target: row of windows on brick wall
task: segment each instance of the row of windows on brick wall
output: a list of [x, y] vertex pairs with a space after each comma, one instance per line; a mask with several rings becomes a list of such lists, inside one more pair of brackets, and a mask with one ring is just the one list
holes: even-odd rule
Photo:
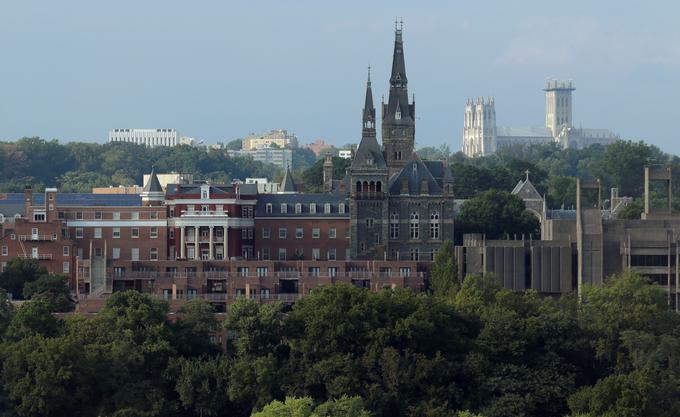
[[[130, 238], [140, 238], [140, 228], [130, 228]], [[149, 238], [158, 238], [158, 227], [150, 227], [149, 230]], [[112, 228], [111, 238], [121, 238], [121, 228]], [[84, 238], [84, 228], [76, 228], [75, 232], [76, 234], [75, 238]], [[94, 238], [98, 239], [102, 238], [102, 228], [94, 228]]]
[[[316, 203], [310, 203], [307, 208], [308, 210], [307, 212], [311, 214], [316, 214], [318, 211]], [[304, 206], [300, 203], [296, 203], [294, 206], [294, 210], [295, 214], [303, 214]], [[323, 206], [323, 214], [330, 214], [333, 212], [331, 203], [325, 203]], [[280, 206], [280, 214], [288, 214], [288, 204], [283, 202]], [[346, 207], [344, 203], [340, 203], [338, 206], [338, 214], [345, 214], [346, 210]], [[271, 203], [267, 203], [265, 207], [266, 214], [273, 214], [273, 206]]]
[[[262, 238], [267, 239], [271, 237], [271, 228], [262, 228]], [[295, 238], [304, 238], [304, 228], [295, 228]], [[312, 228], [312, 238], [316, 239], [321, 237], [320, 228]], [[328, 231], [328, 237], [333, 239], [337, 237], [337, 232], [336, 228], [330, 228]], [[287, 228], [279, 228], [279, 238], [283, 239], [287, 238]]]
[[[296, 248], [290, 259], [299, 260], [309, 259], [312, 260], [322, 260], [321, 255], [320, 248], [312, 248], [311, 253], [311, 257], [305, 259], [305, 253], [303, 248]], [[326, 260], [332, 261], [337, 260], [337, 248], [330, 248], [326, 253]], [[278, 248], [277, 259], [280, 260], [288, 260], [289, 257], [287, 248]], [[271, 260], [272, 255], [269, 248], [262, 248], [262, 260]], [[349, 258], [349, 248], [346, 251], [346, 257]]]
[[[140, 248], [131, 248], [131, 253], [130, 260], [135, 261], [140, 260]], [[149, 260], [158, 260], [158, 248], [149, 248]], [[116, 247], [112, 248], [111, 259], [120, 259], [120, 248]], [[99, 247], [94, 247], [94, 257], [104, 257], [103, 248]]]
[[[67, 218], [79, 220], [83, 220], [84, 218], [83, 212], [72, 212], [66, 213], [62, 211], [57, 213], [60, 220], [68, 219]], [[121, 220], [121, 212], [112, 212], [110, 217], [107, 215], [110, 213], [106, 213], [106, 217], [103, 212], [94, 212], [94, 220], [103, 220], [105, 217], [113, 220]], [[140, 212], [130, 212], [130, 220], [140, 220]], [[158, 212], [154, 211], [149, 212], [149, 219], [154, 220], [159, 218]]]

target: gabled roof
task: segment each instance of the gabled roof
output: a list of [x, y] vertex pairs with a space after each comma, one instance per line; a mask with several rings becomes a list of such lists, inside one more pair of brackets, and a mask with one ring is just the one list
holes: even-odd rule
[[164, 192], [157, 177], [155, 173], [155, 169], [153, 166], [151, 173], [147, 182], [142, 189], [142, 193], [162, 193]]
[[542, 197], [531, 182], [529, 178], [528, 172], [525, 180], [520, 180], [514, 188], [510, 194], [516, 195], [524, 200], [534, 200], [532, 199], [542, 200]]
[[286, 172], [283, 179], [281, 183], [280, 191], [278, 192], [285, 193], [295, 193], [296, 191], [296, 187], [292, 177], [292, 174], [290, 173], [290, 169], [291, 168], [287, 167]]
[[393, 176], [390, 180], [389, 193], [392, 195], [398, 195], [402, 194], [402, 186], [405, 180], [408, 185], [408, 195], [421, 195], [421, 185], [425, 179], [428, 185], [428, 194], [433, 195], [440, 195], [443, 193], [442, 188], [437, 182], [424, 162], [414, 153], [412, 157], [406, 164], [399, 173]]
[[355, 169], [368, 168], [372, 169], [379, 168], [385, 168], [386, 166], [385, 160], [380, 147], [375, 137], [370, 136], [362, 138], [351, 165], [351, 169]]

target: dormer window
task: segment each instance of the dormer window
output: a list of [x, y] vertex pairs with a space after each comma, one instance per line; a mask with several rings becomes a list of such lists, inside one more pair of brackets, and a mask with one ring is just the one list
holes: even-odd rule
[[280, 207], [281, 214], [287, 214], [288, 210], [287, 209], [287, 205], [286, 203], [282, 203]]
[[401, 114], [400, 110], [397, 110], [395, 113], [395, 119], [397, 120], [401, 120]]
[[210, 192], [209, 194], [210, 186], [208, 185], [204, 185], [202, 186], [201, 187], [201, 199], [209, 199], [210, 197]]
[[374, 158], [370, 155], [369, 155], [366, 160], [366, 164], [369, 165], [373, 165], [374, 163]]

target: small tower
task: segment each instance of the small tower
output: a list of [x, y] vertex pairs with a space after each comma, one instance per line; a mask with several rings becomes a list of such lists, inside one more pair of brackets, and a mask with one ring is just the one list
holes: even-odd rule
[[290, 167], [287, 167], [283, 178], [281, 182], [278, 194], [293, 194], [297, 193], [296, 186], [293, 180], [293, 177], [290, 171]]
[[323, 168], [323, 183], [325, 192], [332, 192], [333, 170], [333, 165], [332, 156], [330, 152], [326, 152], [324, 159]]
[[147, 207], [150, 206], [161, 206], [165, 199], [165, 194], [155, 173], [155, 167], [153, 167], [148, 180], [144, 186], [141, 193], [142, 201], [142, 205]]
[[568, 128], [572, 127], [572, 93], [575, 89], [573, 82], [571, 81], [550, 80], [546, 82], [544, 90], [546, 93], [546, 127], [550, 130], [553, 137], [556, 138], [564, 127]]
[[496, 141], [496, 118], [494, 98], [490, 96], [488, 99], [478, 98], [477, 101], [469, 98], [466, 102], [465, 109], [464, 124], [463, 153], [469, 157], [483, 156], [492, 154], [497, 150]]

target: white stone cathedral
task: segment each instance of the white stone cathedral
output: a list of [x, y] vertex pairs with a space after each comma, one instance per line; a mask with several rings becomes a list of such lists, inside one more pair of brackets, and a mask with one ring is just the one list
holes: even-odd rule
[[487, 98], [468, 99], [465, 106], [463, 141], [463, 153], [469, 157], [473, 157], [489, 155], [504, 147], [521, 146], [553, 142], [557, 142], [564, 148], [582, 148], [595, 144], [607, 145], [621, 138], [608, 129], [578, 128], [574, 127], [572, 121], [572, 93], [575, 89], [573, 82], [569, 81], [549, 80], [546, 84], [544, 90], [546, 94], [546, 120], [545, 127], [512, 127], [496, 126], [496, 117], [494, 97]]

